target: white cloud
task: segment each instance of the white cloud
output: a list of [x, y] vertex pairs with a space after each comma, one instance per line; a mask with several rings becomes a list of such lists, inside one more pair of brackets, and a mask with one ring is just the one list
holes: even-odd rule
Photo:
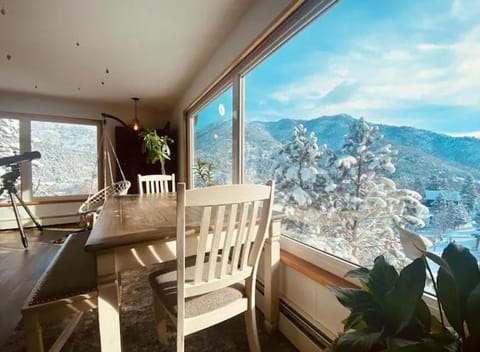
[[[417, 104], [462, 106], [480, 110], [480, 101], [478, 93], [480, 88], [480, 30], [480, 24], [464, 35], [460, 41], [440, 44], [421, 42], [416, 43], [409, 37], [403, 42], [394, 43], [398, 49], [393, 50], [387, 34], [382, 39], [377, 32], [374, 40], [367, 37], [349, 52], [327, 58], [319, 65], [315, 71], [279, 88], [271, 93], [270, 98], [283, 104], [282, 110], [288, 109], [290, 116], [313, 117], [324, 114], [347, 113], [357, 116], [374, 116], [379, 110], [400, 109], [407, 109]], [[354, 82], [355, 88], [344, 101], [338, 100], [331, 102], [324, 98], [337, 87], [345, 82]], [[361, 50], [368, 46], [369, 50]]]
[[480, 131], [471, 131], [473, 132], [461, 133], [447, 133], [451, 136], [456, 137], [471, 137], [480, 138]]

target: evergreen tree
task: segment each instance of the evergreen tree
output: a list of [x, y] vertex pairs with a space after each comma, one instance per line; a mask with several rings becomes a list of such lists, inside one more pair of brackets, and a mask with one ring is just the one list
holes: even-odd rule
[[480, 229], [480, 211], [477, 211], [473, 217], [473, 219], [472, 219], [474, 223], [475, 229], [476, 227], [479, 231]]
[[461, 191], [462, 199], [464, 205], [469, 214], [472, 214], [475, 208], [476, 201], [478, 196], [477, 189], [476, 187], [474, 178], [470, 175], [468, 175], [464, 183]]
[[317, 186], [317, 177], [320, 173], [318, 165], [326, 150], [325, 146], [319, 147], [317, 143], [317, 138], [313, 132], [307, 134], [307, 130], [301, 123], [294, 128], [294, 132], [291, 140], [283, 145], [279, 153], [279, 161], [275, 168], [276, 187], [279, 192], [277, 196], [279, 200], [283, 203], [284, 211], [289, 215], [287, 221], [305, 231], [309, 223], [315, 223], [314, 219], [308, 222], [309, 209], [317, 204], [316, 201], [319, 197], [319, 189]]
[[456, 204], [451, 203], [453, 204], [449, 204], [449, 212], [451, 215], [452, 220], [451, 221], [454, 229], [460, 227], [458, 226], [464, 225], [468, 222], [468, 218], [469, 218], [467, 209], [466, 208], [462, 203]]
[[363, 263], [368, 263], [377, 255], [381, 253], [388, 253], [399, 260], [404, 258], [397, 236], [393, 228], [393, 222], [408, 224], [415, 226], [424, 226], [422, 217], [428, 213], [428, 209], [420, 203], [421, 197], [417, 192], [406, 189], [397, 189], [396, 183], [386, 176], [396, 171], [392, 159], [396, 154], [389, 144], [385, 143], [376, 126], [371, 126], [361, 118], [353, 123], [343, 145], [344, 155], [336, 160], [334, 166], [330, 171], [334, 184], [328, 190], [330, 206], [329, 210], [330, 219], [334, 220], [331, 231], [335, 237], [343, 237], [345, 249], [349, 252], [348, 258]]
[[448, 203], [442, 191], [439, 194], [432, 204], [430, 208], [432, 214], [432, 222], [437, 234], [442, 234], [453, 227], [452, 218], [450, 212], [450, 208]]

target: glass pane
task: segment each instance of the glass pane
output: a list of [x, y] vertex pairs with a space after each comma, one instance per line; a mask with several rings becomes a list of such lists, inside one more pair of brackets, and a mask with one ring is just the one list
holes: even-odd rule
[[97, 191], [97, 126], [89, 125], [54, 122], [31, 121], [31, 145], [32, 151], [39, 151], [42, 157], [34, 162], [37, 166], [32, 168], [32, 197], [68, 196], [89, 194]]
[[477, 96], [480, 87], [478, 57], [474, 52], [479, 46], [478, 18], [467, 8], [452, 6], [451, 2], [385, 1], [365, 1], [343, 0], [245, 75], [245, 178], [247, 182], [263, 182], [270, 178], [277, 179], [276, 207], [288, 214], [282, 232], [300, 241], [360, 265], [371, 266], [375, 257], [383, 253], [399, 268], [408, 262], [400, 243], [396, 223], [421, 234], [428, 240], [429, 249], [439, 254], [451, 242], [462, 243], [479, 259], [480, 217], [480, 101]]
[[[0, 118], [0, 158], [9, 157], [20, 154], [19, 121], [18, 119]], [[2, 179], [0, 183], [0, 188], [3, 188], [5, 184], [16, 179], [15, 185], [17, 189], [20, 189], [20, 177], [15, 178], [15, 175], [11, 174], [12, 169], [8, 166], [0, 166], [0, 175]], [[8, 200], [8, 195], [4, 190], [0, 195], [0, 202]]]
[[227, 184], [232, 182], [232, 89], [231, 87], [202, 109], [194, 118], [194, 151], [192, 168], [194, 187], [204, 187], [219, 184]]

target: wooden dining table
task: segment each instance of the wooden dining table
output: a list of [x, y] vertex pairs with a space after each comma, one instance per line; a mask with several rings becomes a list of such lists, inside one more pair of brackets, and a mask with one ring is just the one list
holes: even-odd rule
[[[102, 351], [122, 351], [120, 322], [121, 286], [121, 271], [139, 268], [176, 259], [176, 193], [163, 193], [158, 194], [129, 195], [113, 196], [106, 201], [85, 245], [86, 250], [95, 253], [97, 262], [98, 313], [101, 347]], [[270, 333], [277, 328], [279, 316], [279, 282], [281, 214], [275, 214], [272, 219], [263, 252], [263, 307], [266, 331]], [[194, 230], [191, 235], [186, 235], [186, 255], [194, 255], [196, 237]], [[193, 229], [199, 221], [200, 214], [186, 211], [186, 226]]]

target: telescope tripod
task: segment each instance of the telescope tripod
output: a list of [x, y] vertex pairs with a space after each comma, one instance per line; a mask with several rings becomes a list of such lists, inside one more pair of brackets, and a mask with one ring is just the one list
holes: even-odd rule
[[24, 248], [28, 248], [28, 239], [25, 234], [19, 210], [17, 204], [17, 199], [21, 205], [39, 230], [43, 230], [41, 226], [36, 220], [26, 204], [18, 194], [18, 192], [15, 186], [15, 182], [19, 175], [19, 165], [12, 165], [11, 167], [12, 171], [2, 176], [3, 186], [0, 190], [0, 195], [3, 191], [7, 191], [10, 199], [20, 234], [20, 235]]

